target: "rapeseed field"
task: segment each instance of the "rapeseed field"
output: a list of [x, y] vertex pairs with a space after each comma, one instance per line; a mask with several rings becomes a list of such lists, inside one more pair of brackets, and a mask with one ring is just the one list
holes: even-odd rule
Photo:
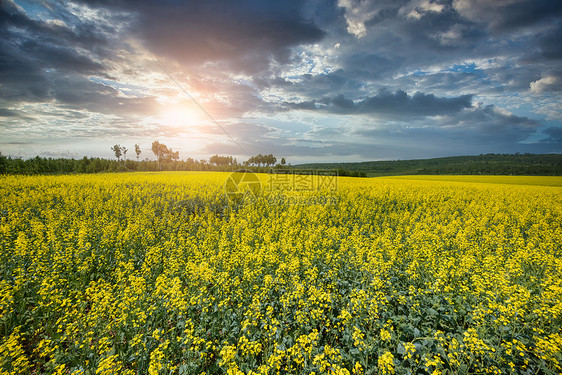
[[[259, 175], [265, 189], [253, 201], [235, 205], [225, 196], [224, 185], [229, 173], [191, 173], [119, 174], [23, 177], [0, 177], [0, 373], [5, 374], [358, 374], [533, 373], [554, 374], [562, 370], [562, 178], [485, 177], [480, 179], [412, 177], [363, 179], [339, 178], [334, 200], [311, 205], [269, 200], [268, 175]], [[315, 190], [307, 196], [328, 194]]]

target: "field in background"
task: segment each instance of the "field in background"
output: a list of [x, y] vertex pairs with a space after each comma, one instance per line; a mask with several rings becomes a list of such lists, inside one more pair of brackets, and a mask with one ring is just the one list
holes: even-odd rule
[[[188, 172], [19, 177], [0, 177], [0, 368], [3, 373], [166, 374], [217, 373], [366, 373], [370, 374], [524, 372], [553, 374], [562, 372], [562, 190], [559, 177], [411, 176], [396, 178], [338, 178], [337, 200], [326, 204], [272, 204], [267, 189], [251, 203], [236, 206], [228, 202], [223, 190], [228, 173]], [[304, 196], [321, 196], [327, 192], [307, 192]], [[270, 176], [259, 175], [265, 188]]]
[[407, 176], [381, 177], [387, 179], [419, 180], [436, 181], [444, 181], [468, 183], [488, 183], [497, 184], [520, 185], [554, 186], [561, 187], [562, 185], [562, 176], [489, 176], [467, 175], [411, 175]]

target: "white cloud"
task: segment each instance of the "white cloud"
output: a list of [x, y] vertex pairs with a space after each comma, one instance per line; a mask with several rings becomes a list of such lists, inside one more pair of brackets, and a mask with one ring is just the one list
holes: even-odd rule
[[428, 0], [413, 0], [399, 9], [399, 14], [408, 18], [420, 19], [426, 14], [430, 12], [439, 13], [444, 10], [445, 6]]
[[494, 1], [486, 0], [453, 0], [453, 7], [460, 15], [469, 20], [476, 22], [483, 22], [481, 21], [493, 22], [497, 16], [497, 11], [502, 8], [525, 1], [523, 0], [492, 0]]
[[504, 116], [511, 116], [514, 114], [506, 109], [499, 107], [494, 107], [494, 112], [500, 114]]
[[560, 81], [559, 77], [553, 76], [551, 75], [547, 75], [538, 80], [534, 81], [530, 83], [530, 92], [535, 93], [541, 93], [547, 91], [552, 88], [556, 85], [560, 83]]
[[337, 5], [345, 9], [345, 17], [347, 24], [347, 31], [359, 38], [366, 36], [367, 30], [365, 23], [372, 18], [379, 12], [381, 8], [377, 7], [377, 3], [363, 0], [338, 0]]
[[50, 25], [57, 26], [61, 27], [68, 28], [68, 25], [63, 21], [59, 19], [50, 19], [45, 22]]
[[440, 42], [440, 44], [446, 46], [455, 46], [459, 44], [462, 38], [463, 33], [466, 29], [466, 26], [459, 24], [455, 24], [449, 28], [446, 32], [440, 34], [436, 34], [432, 37]]

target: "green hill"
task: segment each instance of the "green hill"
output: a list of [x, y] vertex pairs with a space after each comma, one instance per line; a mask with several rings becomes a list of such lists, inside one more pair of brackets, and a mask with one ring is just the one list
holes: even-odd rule
[[364, 172], [369, 176], [410, 175], [422, 174], [427, 175], [453, 174], [460, 175], [562, 175], [562, 154], [486, 154], [477, 156], [462, 156], [426, 159], [382, 161], [376, 161], [349, 163], [316, 163], [295, 165], [294, 168], [311, 169], [337, 169]]

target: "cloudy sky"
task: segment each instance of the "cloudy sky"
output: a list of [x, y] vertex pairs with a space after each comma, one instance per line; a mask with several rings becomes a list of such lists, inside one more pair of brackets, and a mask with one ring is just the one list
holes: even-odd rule
[[180, 151], [180, 157], [206, 158], [216, 153], [234, 155], [241, 160], [258, 153], [272, 153], [293, 163], [316, 161], [352, 161], [419, 158], [487, 153], [562, 153], [562, 2], [553, 0], [346, 0], [270, 1], [258, 0], [202, 1], [150, 0], [0, 0], [0, 152], [5, 155], [28, 157], [38, 155], [55, 157], [112, 156], [111, 145], [121, 144], [129, 148], [129, 157], [133, 157], [133, 145], [138, 142], [144, 150], [140, 158], [151, 157], [150, 144], [156, 139]]

